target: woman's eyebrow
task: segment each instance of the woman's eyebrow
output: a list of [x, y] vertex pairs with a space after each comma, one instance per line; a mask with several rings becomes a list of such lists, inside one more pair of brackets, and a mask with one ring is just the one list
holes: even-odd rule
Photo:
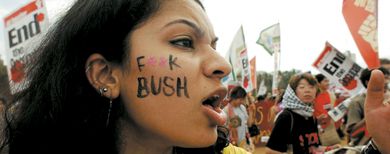
[[173, 21], [165, 25], [162, 29], [166, 28], [175, 24], [184, 24], [192, 28], [196, 32], [196, 36], [197, 35], [200, 37], [204, 35], [204, 31], [202, 31], [202, 30], [197, 24], [187, 20], [183, 19], [179, 19], [174, 21]]

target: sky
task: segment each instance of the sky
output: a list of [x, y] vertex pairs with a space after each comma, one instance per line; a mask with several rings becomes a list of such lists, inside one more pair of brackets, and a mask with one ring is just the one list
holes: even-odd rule
[[[226, 55], [234, 36], [242, 24], [244, 33], [249, 59], [256, 57], [256, 71], [273, 72], [273, 57], [261, 46], [256, 43], [260, 33], [264, 29], [279, 22], [281, 31], [281, 59], [280, 70], [285, 71], [296, 69], [303, 71], [303, 72], [310, 71], [314, 74], [319, 73], [312, 65], [324, 48], [326, 40], [341, 52], [348, 50], [356, 55], [356, 62], [363, 68], [367, 67], [349, 31], [342, 14], [342, 0], [240, 0], [201, 0], [210, 19], [214, 27], [215, 34], [219, 39], [217, 45], [217, 51], [222, 56]], [[378, 32], [379, 58], [390, 58], [390, 29], [385, 27], [390, 27], [390, 1], [384, 0], [380, 0], [378, 6]], [[12, 12], [34, 0], [0, 0], [0, 15], [1, 19], [0, 26], [0, 54], [2, 59], [5, 60], [5, 49], [4, 18]], [[72, 0], [46, 0], [50, 20], [54, 19], [70, 5]]]

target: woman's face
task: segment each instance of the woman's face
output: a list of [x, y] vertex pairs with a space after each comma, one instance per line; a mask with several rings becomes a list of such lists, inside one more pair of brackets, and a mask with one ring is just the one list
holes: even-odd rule
[[245, 96], [244, 98], [240, 98], [234, 99], [231, 101], [232, 105], [236, 106], [240, 106], [240, 105], [245, 103]]
[[204, 147], [212, 145], [217, 140], [217, 125], [223, 125], [226, 120], [225, 114], [218, 108], [228, 90], [222, 85], [221, 79], [230, 73], [231, 68], [228, 62], [216, 52], [217, 38], [214, 33], [213, 27], [206, 14], [199, 4], [192, 0], [172, 0], [166, 2], [157, 13], [143, 25], [132, 33], [130, 41], [131, 46], [129, 66], [120, 79], [120, 95], [129, 118], [128, 123], [145, 139], [149, 138], [164, 144], [183, 147]]
[[314, 101], [314, 100], [316, 96], [316, 89], [314, 85], [310, 85], [308, 81], [305, 79], [301, 79], [298, 84], [297, 88], [295, 90], [297, 96], [303, 103], [308, 104], [309, 104]]

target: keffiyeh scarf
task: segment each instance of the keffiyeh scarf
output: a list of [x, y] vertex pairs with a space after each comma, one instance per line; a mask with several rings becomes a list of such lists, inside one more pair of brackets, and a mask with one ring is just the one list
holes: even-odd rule
[[288, 84], [286, 91], [285, 89], [285, 94], [284, 94], [282, 103], [280, 107], [282, 109], [288, 109], [306, 118], [311, 117], [314, 111], [313, 106], [311, 103], [310, 106], [303, 103], [296, 95], [292, 88]]

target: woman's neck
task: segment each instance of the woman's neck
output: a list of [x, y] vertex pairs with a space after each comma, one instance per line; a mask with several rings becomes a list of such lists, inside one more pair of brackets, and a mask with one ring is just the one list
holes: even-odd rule
[[[146, 132], [138, 127], [132, 127], [135, 125], [129, 124], [118, 124], [119, 130], [119, 135], [117, 143], [120, 145], [116, 146], [119, 148], [120, 154], [142, 154], [146, 153], [151, 154], [172, 154], [173, 152], [173, 146], [169, 146], [166, 141], [161, 140], [157, 137], [156, 136]], [[122, 123], [124, 123], [124, 120], [122, 120]]]
[[235, 108], [239, 107], [240, 105], [235, 103], [231, 103], [231, 106]]

